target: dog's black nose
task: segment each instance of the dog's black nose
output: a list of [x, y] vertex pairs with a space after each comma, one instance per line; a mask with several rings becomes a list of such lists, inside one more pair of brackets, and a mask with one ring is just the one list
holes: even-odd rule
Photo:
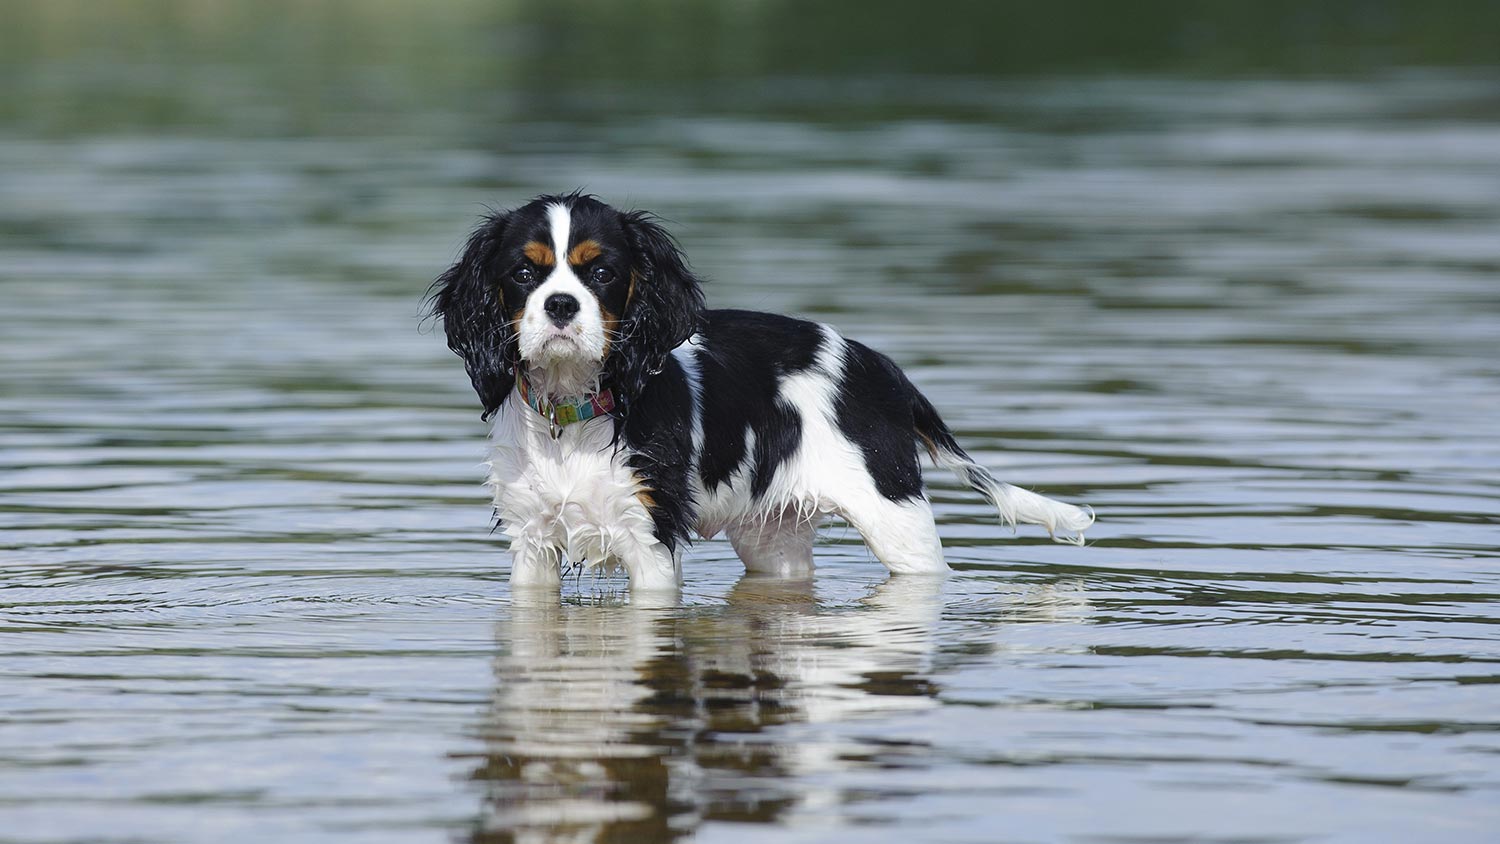
[[568, 323], [578, 312], [580, 307], [577, 299], [572, 295], [560, 293], [549, 295], [544, 304], [544, 311], [551, 319], [554, 324], [560, 327]]

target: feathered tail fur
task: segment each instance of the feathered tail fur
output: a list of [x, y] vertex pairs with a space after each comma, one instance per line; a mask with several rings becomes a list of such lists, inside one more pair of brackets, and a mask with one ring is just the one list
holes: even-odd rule
[[931, 403], [912, 385], [911, 392], [916, 433], [928, 448], [935, 463], [955, 472], [964, 483], [987, 499], [998, 510], [1002, 521], [1014, 528], [1018, 522], [1044, 526], [1054, 541], [1082, 546], [1084, 542], [1083, 531], [1093, 524], [1095, 518], [1093, 510], [1060, 502], [998, 480], [986, 469], [974, 461], [958, 443]]

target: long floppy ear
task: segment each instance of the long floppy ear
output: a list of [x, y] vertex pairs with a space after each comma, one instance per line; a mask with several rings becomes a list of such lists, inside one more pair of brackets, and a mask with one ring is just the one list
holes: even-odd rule
[[506, 317], [502, 292], [497, 281], [491, 278], [491, 263], [509, 217], [508, 213], [489, 216], [471, 235], [461, 258], [434, 281], [430, 293], [432, 313], [442, 318], [449, 348], [461, 357], [484, 409], [481, 418], [487, 420], [496, 412], [514, 385], [517, 351], [514, 333]]
[[703, 318], [704, 302], [699, 280], [688, 268], [681, 252], [671, 235], [647, 211], [622, 212], [622, 224], [632, 252], [631, 286], [620, 328], [621, 339], [606, 364], [608, 379], [628, 402], [639, 394], [649, 379], [660, 371], [671, 351], [699, 330]]

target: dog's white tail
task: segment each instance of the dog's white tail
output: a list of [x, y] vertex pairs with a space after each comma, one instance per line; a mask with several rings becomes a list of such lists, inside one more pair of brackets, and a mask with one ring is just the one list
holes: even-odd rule
[[997, 480], [989, 471], [974, 461], [957, 442], [950, 430], [927, 399], [907, 381], [911, 396], [915, 433], [923, 441], [936, 464], [954, 471], [965, 484], [986, 497], [999, 512], [1001, 519], [1013, 528], [1019, 523], [1037, 524], [1045, 528], [1054, 541], [1082, 546], [1084, 542], [1083, 531], [1093, 524], [1095, 517], [1092, 509], [1063, 503]]
[[1092, 509], [1063, 503], [998, 480], [986, 469], [976, 463], [964, 453], [942, 449], [937, 451], [935, 459], [938, 464], [955, 472], [964, 483], [987, 498], [998, 510], [1002, 521], [1013, 528], [1019, 523], [1036, 524], [1044, 527], [1054, 541], [1077, 545], [1084, 545], [1083, 532], [1096, 520]]

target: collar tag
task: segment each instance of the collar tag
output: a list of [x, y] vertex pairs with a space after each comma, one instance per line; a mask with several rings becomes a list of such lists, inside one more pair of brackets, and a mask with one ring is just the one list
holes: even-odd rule
[[523, 377], [517, 379], [517, 388], [523, 400], [533, 409], [548, 421], [549, 431], [554, 439], [559, 438], [565, 426], [611, 413], [616, 406], [611, 390], [605, 389], [597, 393], [554, 400], [550, 400], [532, 393], [528, 381]]

